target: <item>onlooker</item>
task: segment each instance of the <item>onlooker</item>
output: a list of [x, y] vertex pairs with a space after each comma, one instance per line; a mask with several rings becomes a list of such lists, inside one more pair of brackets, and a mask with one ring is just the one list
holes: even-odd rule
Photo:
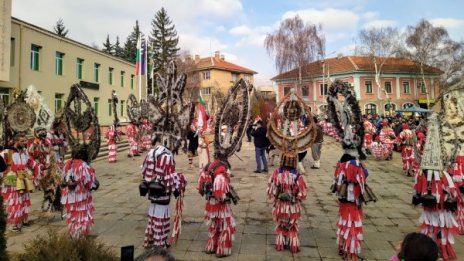
[[317, 117], [314, 116], [314, 121], [316, 124], [316, 137], [311, 149], [314, 162], [313, 166], [310, 168], [315, 169], [319, 169], [320, 167], [320, 159], [322, 146], [323, 140], [323, 134], [322, 129], [318, 123]]
[[406, 235], [402, 243], [397, 255], [391, 257], [389, 261], [397, 261], [401, 260], [406, 261], [434, 261], [438, 260], [439, 249], [437, 245], [433, 239], [426, 235], [417, 232], [413, 232]]
[[262, 120], [258, 120], [254, 125], [251, 134], [254, 137], [255, 155], [257, 165], [257, 169], [253, 172], [256, 173], [261, 173], [261, 160], [263, 164], [263, 172], [268, 172], [268, 166], [265, 151], [266, 149], [269, 145], [269, 141], [267, 137], [266, 136], [267, 131], [266, 127], [263, 126], [263, 124]]
[[188, 143], [188, 149], [187, 153], [189, 162], [189, 168], [192, 169], [193, 167], [193, 159], [196, 155], [197, 157], [197, 151], [199, 144], [199, 140], [198, 133], [196, 129], [195, 125], [192, 125], [187, 135]]
[[248, 126], [246, 131], [247, 139], [248, 142], [251, 142], [252, 137], [251, 136], [251, 132], [253, 128], [253, 124], [251, 120]]

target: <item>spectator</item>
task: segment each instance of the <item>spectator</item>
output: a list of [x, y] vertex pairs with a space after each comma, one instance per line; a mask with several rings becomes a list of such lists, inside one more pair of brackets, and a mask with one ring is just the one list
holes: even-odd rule
[[438, 260], [439, 249], [437, 245], [433, 239], [426, 235], [417, 232], [413, 232], [406, 235], [402, 243], [398, 254], [390, 258], [390, 261], [397, 261], [401, 260], [406, 261], [434, 261]]
[[253, 172], [256, 173], [261, 173], [261, 160], [263, 164], [263, 172], [268, 172], [268, 166], [265, 151], [266, 149], [269, 145], [269, 141], [266, 136], [267, 131], [266, 127], [263, 126], [263, 124], [262, 120], [258, 120], [254, 125], [251, 134], [254, 137], [255, 155], [257, 165], [257, 169]]
[[175, 258], [167, 251], [169, 250], [159, 247], [155, 247], [145, 251], [144, 253], [136, 258], [135, 261], [175, 261]]
[[318, 123], [317, 117], [314, 116], [314, 120], [316, 124], [316, 128], [317, 130], [316, 134], [316, 138], [313, 144], [311, 149], [314, 162], [313, 166], [310, 168], [315, 169], [319, 169], [320, 167], [320, 159], [322, 146], [323, 140], [323, 134], [322, 129]]

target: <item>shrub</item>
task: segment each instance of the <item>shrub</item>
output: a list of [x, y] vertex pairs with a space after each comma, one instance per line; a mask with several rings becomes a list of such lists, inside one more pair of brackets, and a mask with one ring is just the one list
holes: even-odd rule
[[119, 260], [109, 247], [105, 246], [102, 242], [96, 240], [96, 238], [91, 236], [83, 237], [77, 240], [72, 240], [67, 233], [59, 233], [55, 230], [52, 229], [47, 231], [47, 235], [41, 235], [25, 244], [25, 252], [19, 255], [19, 261], [48, 261], [52, 260], [57, 261], [86, 261], [90, 260], [94, 261], [108, 261]]

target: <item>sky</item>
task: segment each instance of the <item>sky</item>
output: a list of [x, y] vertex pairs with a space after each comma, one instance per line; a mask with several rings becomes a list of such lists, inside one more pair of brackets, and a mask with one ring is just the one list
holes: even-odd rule
[[151, 23], [157, 11], [164, 7], [176, 28], [179, 38], [179, 47], [193, 55], [197, 54], [203, 57], [212, 56], [216, 50], [225, 55], [225, 60], [259, 72], [255, 77], [255, 86], [272, 85], [271, 78], [278, 74], [273, 57], [269, 56], [263, 44], [265, 37], [277, 30], [282, 20], [298, 15], [307, 23], [321, 24], [326, 38], [326, 57], [333, 57], [338, 54], [349, 55], [353, 52], [359, 30], [375, 27], [391, 26], [403, 31], [409, 26], [414, 26], [422, 17], [437, 25], [444, 26], [454, 41], [464, 41], [464, 0], [458, 0], [284, 0], [102, 0], [12, 0], [12, 16], [51, 31], [58, 20], [62, 17], [65, 27], [69, 30], [68, 37], [84, 44], [101, 47], [108, 34], [113, 44], [118, 36], [123, 44], [132, 31], [137, 19], [144, 34], [148, 35], [151, 30]]

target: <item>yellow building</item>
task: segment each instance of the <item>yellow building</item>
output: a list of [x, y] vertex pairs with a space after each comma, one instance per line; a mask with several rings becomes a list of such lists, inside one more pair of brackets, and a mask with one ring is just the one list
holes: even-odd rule
[[253, 77], [257, 72], [229, 62], [225, 60], [224, 55], [221, 55], [218, 50], [213, 57], [200, 58], [200, 55], [195, 55], [195, 61], [196, 69], [199, 74], [201, 93], [206, 105], [206, 110], [210, 111], [211, 98], [216, 92], [220, 91], [226, 95], [228, 91], [235, 83], [242, 78], [252, 85], [255, 82]]
[[80, 83], [96, 111], [101, 125], [107, 125], [112, 123], [113, 119], [110, 103], [111, 93], [114, 89], [119, 97], [118, 114], [122, 122], [127, 121], [126, 108], [126, 100], [130, 93], [134, 93], [137, 97], [139, 93], [134, 64], [100, 51], [94, 48], [68, 38], [61, 37], [54, 33], [21, 20], [11, 17], [11, 25], [9, 32], [2, 31], [3, 36], [10, 40], [8, 44], [10, 49], [9, 56], [3, 55], [3, 64], [9, 63], [9, 76], [0, 78], [0, 95], [6, 104], [12, 101], [12, 95], [14, 91], [23, 90], [32, 85], [40, 92], [51, 111], [58, 112], [62, 109], [72, 84]]

